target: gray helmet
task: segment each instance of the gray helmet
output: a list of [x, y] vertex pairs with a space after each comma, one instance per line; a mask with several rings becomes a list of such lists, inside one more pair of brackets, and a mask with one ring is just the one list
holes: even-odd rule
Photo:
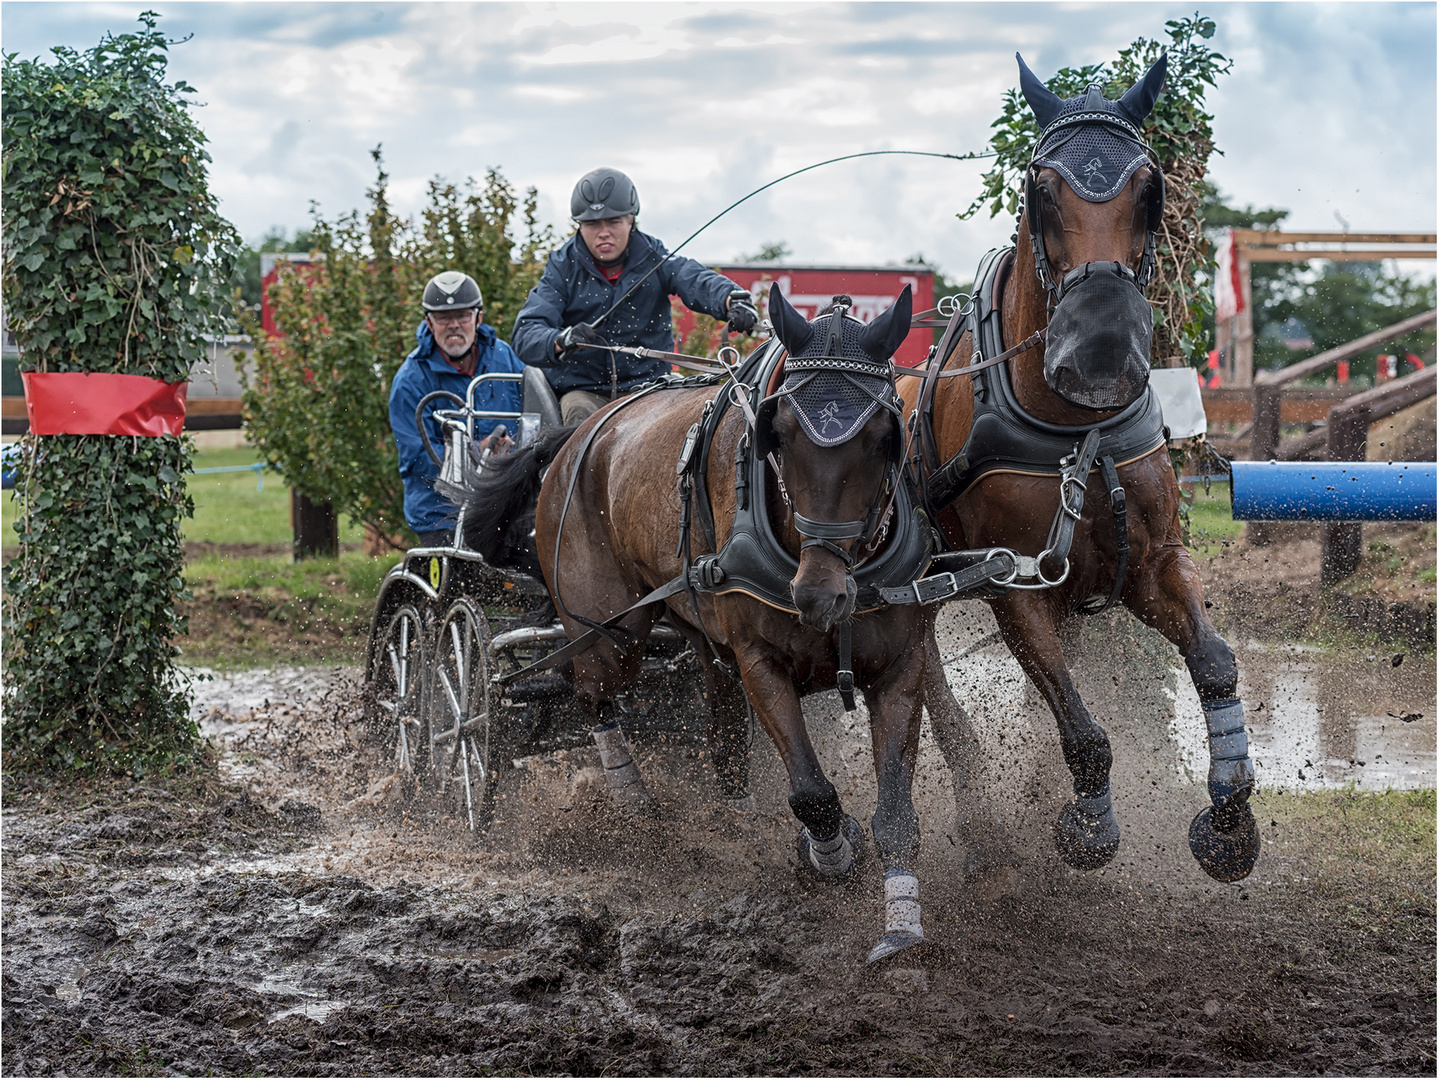
[[576, 221], [589, 221], [620, 217], [629, 214], [638, 214], [639, 202], [636, 188], [626, 174], [612, 168], [598, 168], [586, 174], [577, 182], [571, 196], [571, 218]]
[[422, 297], [422, 308], [428, 312], [483, 308], [483, 299], [479, 286], [472, 277], [460, 271], [448, 270], [435, 275], [427, 284]]

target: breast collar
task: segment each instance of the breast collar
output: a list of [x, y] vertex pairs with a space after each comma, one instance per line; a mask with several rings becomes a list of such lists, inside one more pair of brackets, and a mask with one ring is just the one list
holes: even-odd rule
[[[799, 561], [781, 545], [768, 512], [767, 492], [770, 476], [765, 456], [755, 450], [752, 434], [747, 432], [738, 443], [735, 461], [736, 512], [730, 534], [718, 553], [696, 557], [693, 562], [697, 589], [714, 594], [741, 592], [780, 610], [797, 613], [788, 587], [798, 572]], [[879, 589], [907, 585], [923, 575], [931, 560], [932, 532], [927, 516], [916, 503], [904, 470], [898, 469], [895, 481], [897, 486], [888, 538], [878, 553], [853, 571], [857, 587], [856, 614], [884, 607]], [[732, 407], [728, 393], [720, 392], [700, 425], [701, 433], [690, 464], [699, 519], [711, 547], [715, 546], [716, 536], [707, 479], [710, 448], [726, 410]], [[785, 354], [776, 339], [755, 352], [739, 370], [739, 377], [750, 388], [755, 401], [773, 381]]]
[[[1141, 397], [1111, 418], [1089, 425], [1059, 425], [1039, 419], [1021, 407], [1013, 388], [1006, 363], [973, 374], [974, 408], [973, 421], [963, 449], [929, 476], [925, 489], [931, 508], [943, 509], [985, 475], [995, 472], [1040, 476], [1059, 476], [1061, 459], [1073, 453], [1088, 431], [1098, 427], [1100, 434], [1098, 458], [1110, 457], [1118, 467], [1149, 455], [1166, 444], [1168, 436], [1157, 395], [1149, 386]], [[1003, 351], [1000, 291], [1015, 259], [1015, 248], [993, 249], [982, 258], [976, 277], [978, 283], [967, 327], [972, 333], [976, 361], [983, 356], [996, 356]]]

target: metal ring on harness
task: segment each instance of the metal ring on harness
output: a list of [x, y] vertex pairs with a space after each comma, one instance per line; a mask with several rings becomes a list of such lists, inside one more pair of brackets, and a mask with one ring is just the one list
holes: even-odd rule
[[1019, 571], [1019, 560], [1014, 552], [1006, 548], [998, 547], [990, 549], [986, 554], [984, 562], [999, 556], [1008, 556], [1012, 562], [1011, 570], [1005, 577], [992, 576], [988, 579], [997, 586], [1005, 587], [1014, 583], [1017, 579]]
[[1068, 578], [1070, 571], [1070, 562], [1068, 556], [1064, 558], [1063, 569], [1057, 578], [1051, 580], [1046, 577], [1043, 568], [1043, 563], [1052, 552], [1053, 548], [1046, 548], [1035, 560], [1035, 575], [1040, 583], [1035, 585], [1025, 585], [1015, 584], [1014, 588], [1035, 590], [1055, 587], [1063, 583]]

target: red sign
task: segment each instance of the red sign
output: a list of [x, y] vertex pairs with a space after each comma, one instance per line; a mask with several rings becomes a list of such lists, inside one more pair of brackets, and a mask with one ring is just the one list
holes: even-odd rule
[[[932, 268], [916, 265], [897, 267], [784, 267], [767, 264], [740, 265], [713, 267], [760, 299], [767, 297], [771, 282], [777, 282], [787, 301], [809, 320], [836, 295], [847, 294], [854, 300], [853, 315], [867, 323], [893, 304], [906, 284], [912, 288], [914, 312], [921, 312], [933, 307], [934, 281]], [[932, 330], [922, 328], [911, 332], [894, 357], [896, 365], [913, 366], [924, 362], [933, 339]], [[685, 312], [676, 321], [676, 335], [682, 338], [693, 326], [693, 314]]]
[[[282, 263], [289, 263], [299, 268], [309, 267], [314, 261], [309, 253], [261, 253], [261, 320], [262, 328], [271, 339], [282, 337], [275, 320], [275, 313], [270, 301], [269, 290], [278, 278]], [[301, 274], [309, 272], [300, 268]]]

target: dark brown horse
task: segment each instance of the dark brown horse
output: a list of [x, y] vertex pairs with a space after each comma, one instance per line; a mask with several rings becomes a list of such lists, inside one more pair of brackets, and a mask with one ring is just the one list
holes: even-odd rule
[[[588, 419], [556, 453], [539, 491], [535, 536], [543, 572], [571, 641], [657, 590], [687, 579], [694, 584], [609, 622], [595, 644], [572, 658], [577, 702], [589, 718], [614, 795], [639, 805], [649, 801], [612, 707], [613, 697], [636, 677], [649, 629], [662, 617], [684, 634], [702, 660], [710, 711], [709, 746], [722, 796], [741, 809], [748, 800], [746, 697], [779, 751], [789, 777], [789, 804], [803, 826], [798, 842], [801, 863], [825, 880], [849, 877], [862, 853], [863, 834], [826, 777], [806, 730], [800, 696], [839, 686], [842, 694], [858, 687], [868, 708], [879, 795], [871, 829], [885, 869], [886, 922], [872, 962], [923, 942], [914, 865], [920, 836], [910, 788], [916, 762], [929, 618], [917, 605], [886, 606], [874, 600], [878, 584], [908, 584], [929, 560], [928, 531], [902, 483], [903, 430], [890, 359], [910, 328], [911, 302], [907, 288], [893, 308], [866, 325], [847, 314], [847, 296], [812, 324], [795, 312], [775, 287], [769, 307], [778, 340], [751, 357], [752, 384], [730, 381], [694, 388], [667, 388], [610, 406]], [[467, 500], [476, 509], [515, 501], [499, 492], [506, 473], [535, 473], [520, 455]], [[688, 544], [680, 524], [695, 517]], [[700, 521], [713, 523], [713, 544]]]
[[[1024, 202], [1014, 251], [988, 263], [976, 314], [945, 365], [947, 375], [972, 363], [987, 357], [1020, 351], [981, 374], [899, 382], [908, 409], [920, 408], [933, 433], [924, 469], [944, 539], [954, 548], [1004, 547], [1035, 556], [1045, 549], [1061, 494], [1057, 459], [1025, 461], [1026, 444], [1077, 447], [1090, 427], [1103, 432], [1067, 566], [1039, 564], [1039, 571], [1054, 587], [1010, 591], [990, 601], [1003, 638], [1056, 717], [1075, 796], [1055, 823], [1060, 854], [1075, 868], [1095, 869], [1112, 859], [1120, 839], [1108, 788], [1112, 757], [1108, 738], [1079, 695], [1060, 646], [1059, 626], [1085, 604], [1095, 606], [1114, 593], [1138, 618], [1165, 635], [1183, 653], [1208, 721], [1211, 761], [1208, 788], [1213, 805], [1201, 811], [1190, 828], [1190, 848], [1206, 872], [1224, 882], [1246, 877], [1258, 856], [1259, 835], [1247, 800], [1254, 789], [1233, 652], [1211, 625], [1197, 568], [1181, 540], [1178, 485], [1155, 413], [1145, 425], [1152, 315], [1141, 291], [1153, 270], [1154, 235], [1163, 207], [1162, 174], [1139, 135], [1164, 79], [1162, 58], [1119, 102], [1105, 100], [1097, 87], [1065, 102], [1045, 88], [1020, 60], [1022, 89], [1043, 131], [1024, 181]], [[931, 670], [927, 696], [941, 718], [957, 710], [940, 673]], [[990, 342], [978, 320], [988, 309]]]

